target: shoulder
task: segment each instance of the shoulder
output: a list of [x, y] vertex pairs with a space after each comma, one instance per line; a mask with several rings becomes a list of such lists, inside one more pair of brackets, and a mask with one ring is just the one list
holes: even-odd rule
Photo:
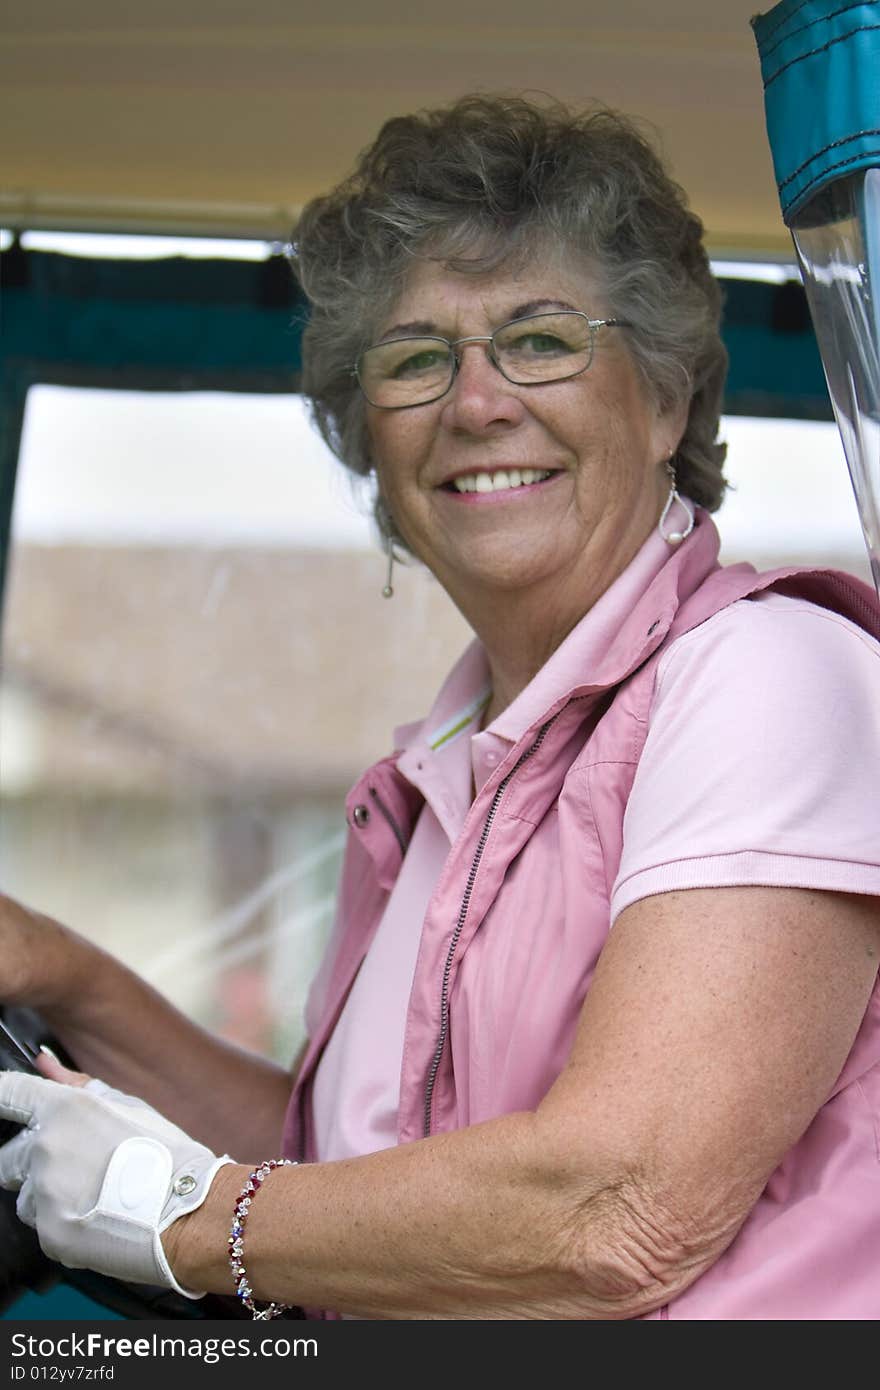
[[834, 611], [802, 599], [767, 591], [753, 598], [737, 600], [689, 632], [674, 640], [661, 656], [657, 666], [652, 713], [657, 714], [671, 701], [701, 705], [717, 701], [744, 718], [757, 701], [760, 708], [771, 702], [811, 709], [850, 708], [867, 700], [875, 704], [880, 696], [880, 643], [851, 620]]
[[856, 623], [840, 613], [804, 599], [768, 589], [746, 598], [738, 599], [692, 630], [675, 639], [665, 654], [667, 659], [674, 652], [681, 654], [696, 646], [704, 648], [738, 643], [757, 644], [784, 640], [790, 651], [808, 643], [808, 649], [817, 641], [826, 642], [843, 653], [851, 650], [854, 643], [876, 658], [880, 657], [880, 643]]
[[615, 913], [637, 898], [675, 888], [757, 884], [880, 893], [880, 833], [876, 812], [877, 771], [880, 766], [880, 645], [848, 619], [800, 600], [770, 595], [759, 600], [739, 601], [672, 643], [660, 660], [644, 745], [624, 815], [623, 851], [613, 898]]

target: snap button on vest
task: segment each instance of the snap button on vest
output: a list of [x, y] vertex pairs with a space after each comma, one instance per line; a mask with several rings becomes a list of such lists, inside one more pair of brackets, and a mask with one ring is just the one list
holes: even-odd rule
[[370, 812], [367, 806], [361, 804], [354, 807], [353, 816], [354, 825], [358, 828], [364, 828], [368, 823], [370, 819]]

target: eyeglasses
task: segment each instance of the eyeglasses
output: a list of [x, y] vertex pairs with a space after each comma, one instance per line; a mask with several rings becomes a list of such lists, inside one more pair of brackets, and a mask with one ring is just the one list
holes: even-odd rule
[[486, 343], [491, 362], [511, 384], [533, 386], [565, 380], [585, 372], [591, 364], [597, 330], [610, 326], [630, 326], [628, 321], [614, 318], [591, 319], [581, 311], [565, 310], [526, 316], [505, 324], [488, 336], [470, 336], [453, 341], [437, 336], [407, 336], [387, 340], [366, 348], [356, 361], [354, 374], [366, 399], [379, 409], [403, 409], [436, 401], [450, 390], [460, 366], [462, 346], [472, 343]]

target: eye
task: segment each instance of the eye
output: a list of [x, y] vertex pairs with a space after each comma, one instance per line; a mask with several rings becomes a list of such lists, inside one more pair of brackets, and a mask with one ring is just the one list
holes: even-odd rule
[[520, 357], [537, 356], [565, 356], [575, 350], [571, 345], [555, 334], [547, 331], [532, 330], [520, 334], [504, 343], [503, 348], [505, 353]]
[[428, 374], [445, 368], [448, 362], [448, 352], [440, 347], [421, 349], [405, 357], [394, 364], [389, 374], [394, 379], [405, 379], [411, 377]]

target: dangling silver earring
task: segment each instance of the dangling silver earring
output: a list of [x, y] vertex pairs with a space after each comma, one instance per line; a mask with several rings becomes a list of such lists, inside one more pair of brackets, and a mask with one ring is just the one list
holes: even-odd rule
[[[671, 453], [666, 461], [666, 470], [670, 478], [671, 485], [670, 492], [664, 507], [658, 526], [660, 536], [671, 546], [676, 547], [692, 532], [695, 522], [693, 510], [677, 491], [675, 469]], [[683, 531], [676, 530], [668, 532], [664, 532], [664, 524], [675, 501], [680, 504], [687, 516], [687, 525]]]
[[394, 554], [393, 543], [390, 538], [387, 541], [387, 551], [388, 565], [385, 585], [382, 590], [382, 596], [387, 599], [393, 597], [394, 591], [392, 582], [394, 562], [395, 559]]

